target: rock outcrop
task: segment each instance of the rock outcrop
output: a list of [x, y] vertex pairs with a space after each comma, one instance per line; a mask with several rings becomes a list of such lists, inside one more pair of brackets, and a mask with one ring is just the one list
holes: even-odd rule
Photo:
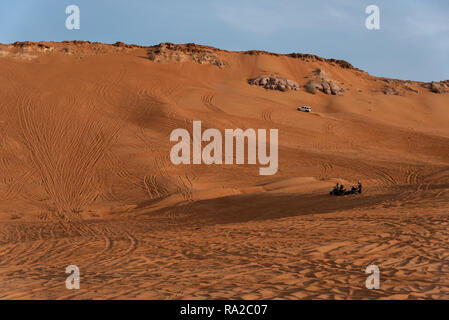
[[422, 84], [422, 87], [429, 89], [431, 92], [439, 94], [449, 92], [449, 80], [445, 80], [447, 81], [435, 82], [426, 83]]
[[359, 71], [363, 71], [353, 66], [348, 62], [344, 60], [334, 59], [328, 59], [320, 57], [316, 55], [310, 54], [299, 53], [281, 54], [264, 51], [258, 50], [250, 50], [242, 53], [252, 55], [260, 55], [283, 56], [287, 56], [292, 58], [299, 59], [306, 62], [324, 62], [329, 64], [338, 66], [344, 69], [349, 69]]
[[73, 40], [75, 41], [49, 42], [33, 42], [29, 41], [17, 42], [7, 45], [3, 49], [9, 51], [8, 56], [14, 57], [27, 54], [32, 55], [36, 58], [40, 56], [42, 53], [55, 55], [60, 54], [78, 56], [78, 57], [94, 55], [107, 55], [113, 53], [131, 51], [142, 47], [142, 46], [126, 44], [121, 42], [117, 42], [113, 45], [96, 42], [85, 41]]
[[299, 90], [299, 85], [295, 82], [286, 78], [274, 75], [261, 75], [255, 78], [248, 79], [248, 83], [251, 85], [261, 86], [266, 89], [273, 90], [278, 90], [284, 92], [291, 90]]
[[170, 43], [162, 43], [155, 46], [149, 47], [147, 51], [149, 59], [155, 62], [177, 62], [190, 61], [195, 62], [201, 64], [210, 64], [221, 68], [225, 66], [225, 62], [223, 61], [215, 54], [213, 49], [205, 46], [201, 46], [191, 43], [183, 45], [178, 45]]
[[419, 87], [419, 83], [413, 81], [385, 78], [375, 78], [375, 82], [382, 82], [384, 83], [380, 90], [383, 94], [388, 95], [398, 95], [403, 96], [414, 93], [420, 93], [415, 87]]
[[54, 48], [45, 44], [41, 43], [32, 42], [28, 41], [23, 41], [25, 42], [16, 42], [11, 45], [15, 48], [19, 48], [24, 50], [28, 50], [30, 51], [34, 49], [37, 51], [47, 52], [48, 51], [53, 51]]
[[386, 86], [382, 87], [381, 91], [386, 95], [400, 95], [400, 92], [395, 88], [391, 86], [385, 85]]
[[343, 95], [346, 89], [338, 85], [337, 86], [337, 82], [329, 77], [324, 70], [320, 69], [316, 69], [313, 73], [313, 78], [315, 79], [309, 81], [305, 86], [306, 91], [311, 93], [315, 93], [319, 91], [329, 95]]

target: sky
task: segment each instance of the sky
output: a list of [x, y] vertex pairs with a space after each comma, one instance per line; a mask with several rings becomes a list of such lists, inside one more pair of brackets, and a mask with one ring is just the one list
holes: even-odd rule
[[[204, 44], [228, 50], [264, 50], [279, 53], [311, 53], [327, 58], [343, 59], [373, 75], [409, 80], [436, 81], [449, 79], [449, 0], [322, 0], [318, 1], [304, 0], [153, 0], [26, 0], [10, 1], [2, 0], [0, 4], [0, 43], [9, 43], [20, 41], [49, 41], [82, 40], [112, 43], [118, 41], [149, 46], [163, 42]], [[380, 10], [380, 30], [368, 30], [365, 25], [366, 15], [365, 8], [369, 5], [377, 5]], [[77, 5], [80, 10], [80, 30], [67, 30], [65, 22], [68, 16], [65, 11], [68, 5]]]

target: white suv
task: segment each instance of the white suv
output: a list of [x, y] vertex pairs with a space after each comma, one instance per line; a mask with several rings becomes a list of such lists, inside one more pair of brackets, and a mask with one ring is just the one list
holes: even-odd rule
[[301, 106], [297, 108], [298, 111], [309, 112], [313, 111], [312, 110], [311, 107], [307, 106]]

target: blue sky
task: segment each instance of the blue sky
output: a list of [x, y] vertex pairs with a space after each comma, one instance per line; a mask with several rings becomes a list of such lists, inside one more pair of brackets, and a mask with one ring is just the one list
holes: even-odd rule
[[[19, 0], [15, 1], [0, 1], [0, 42], [5, 43], [28, 40], [35, 41], [85, 40], [112, 43], [118, 41], [146, 45], [167, 42], [181, 43], [192, 42], [213, 46], [229, 50], [242, 50], [257, 49], [283, 53], [298, 52], [315, 54], [328, 58], [343, 59], [374, 75], [405, 79], [427, 81], [449, 79], [449, 1], [445, 0], [322, 0], [318, 1], [306, 0], [167, 0], [163, 1], [143, 0]], [[72, 4], [78, 5], [81, 12], [81, 30], [67, 30], [65, 26], [65, 8]], [[365, 7], [373, 4], [380, 7], [380, 30], [366, 30], [365, 25]]]

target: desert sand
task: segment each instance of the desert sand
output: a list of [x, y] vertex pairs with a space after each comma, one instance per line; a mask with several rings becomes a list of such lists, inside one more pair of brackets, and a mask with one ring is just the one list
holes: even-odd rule
[[[153, 47], [81, 42], [0, 44], [0, 299], [449, 299], [449, 94], [444, 83], [433, 84], [377, 78], [344, 62], [307, 55], [280, 55], [257, 51], [231, 52], [203, 46], [166, 44]], [[279, 171], [273, 176], [260, 176], [257, 165], [173, 165], [170, 161], [170, 132], [177, 127], [192, 130], [192, 121], [201, 120], [204, 128], [248, 128], [279, 129]], [[250, 84], [247, 80], [267, 75], [288, 79], [297, 91]], [[360, 195], [329, 197], [329, 191], [335, 183], [353, 184], [361, 179], [365, 191]], [[380, 290], [367, 290], [365, 268], [373, 263], [380, 268]], [[81, 276], [79, 290], [68, 290], [65, 285], [67, 265], [78, 265]], [[312, 114], [295, 110], [299, 105], [312, 106]], [[311, 93], [304, 88], [307, 84], [317, 90]]]

